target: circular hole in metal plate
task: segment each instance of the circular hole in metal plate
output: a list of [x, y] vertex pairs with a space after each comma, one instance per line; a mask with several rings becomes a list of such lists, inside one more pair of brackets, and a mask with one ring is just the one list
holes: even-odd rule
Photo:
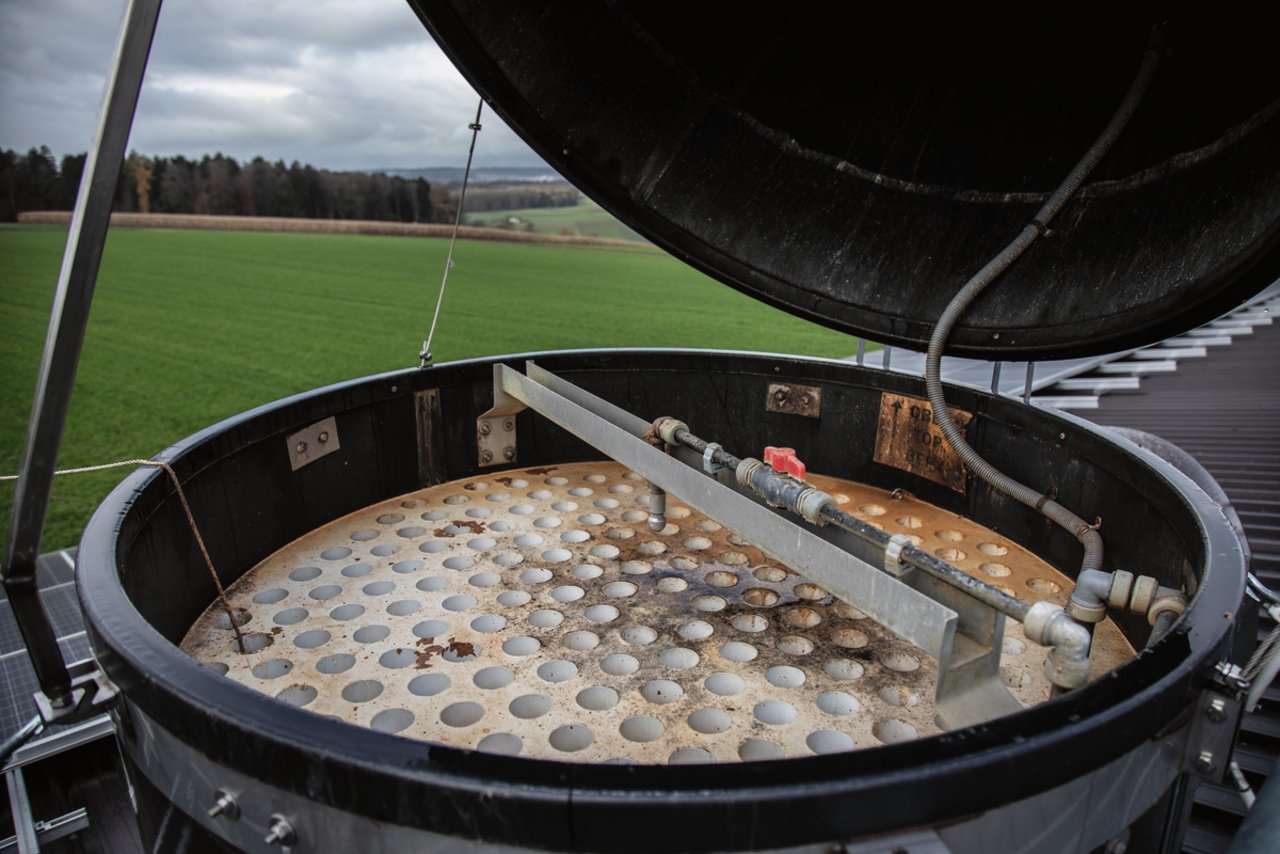
[[756, 704], [753, 709], [753, 714], [756, 719], [765, 724], [777, 726], [789, 724], [796, 719], [796, 710], [790, 703], [774, 700], [770, 700]]
[[500, 631], [506, 626], [507, 622], [506, 618], [500, 615], [487, 614], [477, 617], [471, 621], [470, 626], [473, 630], [482, 633], [492, 633]]
[[336, 653], [320, 658], [316, 665], [316, 669], [321, 673], [328, 675], [336, 674], [344, 672], [355, 665], [355, 660], [354, 656], [344, 653]]
[[851, 681], [863, 676], [864, 668], [861, 663], [848, 659], [833, 659], [824, 664], [824, 671], [835, 680], [842, 681]]
[[766, 680], [775, 687], [788, 688], [795, 688], [804, 684], [806, 677], [804, 671], [794, 667], [782, 665], [769, 668], [766, 672]]
[[711, 708], [704, 708], [695, 711], [688, 716], [687, 721], [690, 728], [702, 734], [715, 734], [724, 732], [732, 727], [732, 718], [725, 712], [719, 709]]
[[477, 671], [473, 677], [473, 683], [482, 690], [492, 690], [505, 687], [514, 681], [515, 676], [512, 670], [504, 666], [490, 666]]
[[293, 644], [297, 647], [303, 649], [313, 649], [326, 643], [332, 638], [331, 633], [326, 630], [318, 629], [305, 631], [297, 635], [293, 638]]
[[661, 738], [665, 730], [663, 723], [656, 718], [649, 716], [634, 716], [628, 718], [621, 723], [619, 731], [622, 736], [629, 741], [636, 742], [651, 742]]
[[913, 740], [919, 736], [915, 727], [908, 723], [897, 719], [885, 719], [876, 722], [873, 726], [872, 731], [876, 738], [885, 744], [893, 744]]
[[464, 701], [446, 706], [440, 713], [440, 720], [448, 726], [457, 728], [468, 727], [478, 722], [484, 715], [484, 707], [479, 703]]
[[363, 679], [350, 682], [343, 688], [341, 693], [344, 700], [353, 703], [360, 703], [367, 702], [376, 698], [383, 692], [384, 686], [380, 681], [371, 679]]
[[261, 679], [275, 679], [286, 675], [292, 671], [294, 666], [292, 662], [286, 659], [276, 658], [255, 665], [252, 669], [253, 674]]
[[546, 714], [551, 710], [552, 704], [550, 698], [540, 694], [529, 694], [513, 699], [509, 706], [509, 710], [513, 716], [522, 719], [535, 719]]
[[358, 643], [372, 643], [384, 640], [390, 635], [390, 628], [380, 625], [372, 625], [363, 627], [355, 631], [351, 637]]
[[561, 624], [564, 619], [564, 615], [559, 611], [551, 609], [541, 609], [530, 614], [528, 620], [529, 624], [537, 628], [552, 628]]
[[657, 637], [657, 632], [649, 626], [637, 625], [628, 627], [621, 632], [621, 639], [626, 643], [637, 646], [644, 646], [653, 643]]
[[551, 733], [548, 740], [552, 747], [563, 752], [576, 752], [591, 746], [595, 736], [589, 728], [581, 724], [572, 723], [559, 727]]
[[285, 688], [275, 695], [276, 699], [294, 706], [303, 707], [315, 700], [318, 695], [317, 689], [312, 686], [304, 684], [295, 684]]
[[739, 746], [738, 755], [744, 761], [752, 761], [782, 758], [785, 756], [785, 750], [779, 745], [771, 741], [759, 739], [748, 739]]
[[397, 733], [407, 728], [413, 723], [415, 716], [411, 711], [399, 708], [382, 710], [371, 719], [370, 728], [389, 733]]
[[477, 746], [477, 750], [488, 753], [503, 755], [518, 755], [523, 748], [523, 740], [513, 733], [499, 732], [490, 734], [481, 739]]
[[306, 608], [291, 608], [280, 611], [273, 615], [273, 622], [279, 625], [293, 625], [305, 619], [310, 615]]
[[554, 684], [568, 681], [576, 677], [578, 673], [578, 665], [566, 660], [550, 660], [539, 665], [536, 672], [541, 679]]
[[541, 643], [535, 638], [528, 636], [518, 636], [507, 639], [502, 645], [503, 651], [510, 655], [517, 656], [525, 656], [530, 655], [537, 651], [541, 647]]
[[253, 601], [258, 604], [275, 604], [281, 601], [288, 596], [288, 591], [278, 588], [269, 588], [261, 591], [254, 595]]
[[850, 736], [842, 732], [827, 730], [818, 730], [809, 734], [806, 738], [806, 745], [816, 754], [822, 754], [837, 753], [852, 750], [854, 746], [854, 741]]
[[578, 705], [585, 709], [593, 711], [604, 711], [614, 708], [620, 700], [618, 692], [612, 688], [597, 685], [584, 689], [577, 694], [575, 699]]
[[450, 687], [450, 680], [448, 676], [441, 674], [423, 674], [413, 678], [408, 684], [408, 690], [416, 696], [426, 697], [438, 695]]
[[743, 679], [735, 674], [724, 672], [716, 672], [707, 677], [704, 684], [707, 690], [714, 694], [721, 696], [735, 696], [745, 690], [745, 683]]
[[724, 610], [727, 604], [726, 600], [721, 596], [703, 594], [694, 598], [694, 605], [697, 610], [709, 613], [718, 612]]
[[390, 669], [400, 669], [416, 663], [417, 655], [413, 650], [405, 648], [396, 648], [382, 653], [379, 657], [379, 664], [383, 667]]

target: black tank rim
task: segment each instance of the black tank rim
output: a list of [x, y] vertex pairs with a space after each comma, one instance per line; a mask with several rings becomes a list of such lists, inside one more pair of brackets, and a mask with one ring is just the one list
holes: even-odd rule
[[[677, 767], [587, 765], [497, 756], [418, 742], [342, 724], [282, 704], [217, 676], [184, 655], [141, 618], [120, 585], [115, 557], [127, 547], [118, 540], [121, 522], [157, 472], [134, 472], [112, 492], [87, 526], [80, 552], [79, 591], [96, 656], [126, 699], [186, 742], [202, 746], [215, 761], [222, 761], [293, 791], [312, 791], [317, 773], [335, 782], [324, 794], [336, 805], [381, 820], [494, 841], [546, 847], [591, 847], [603, 850], [643, 850], [659, 843], [670, 820], [685, 821], [693, 830], [680, 844], [698, 848], [771, 846], [804, 842], [796, 828], [815, 841], [955, 818], [994, 805], [984, 790], [1013, 785], [1021, 798], [1097, 768], [1176, 722], [1229, 639], [1230, 619], [1243, 593], [1243, 566], [1221, 513], [1170, 466], [1147, 454], [1141, 460], [1180, 493], [1201, 524], [1207, 554], [1206, 583], [1176, 631], [1118, 671], [1069, 697], [986, 725], [904, 744], [839, 755], [769, 762]], [[298, 404], [314, 405], [333, 395], [396, 379], [408, 385], [424, 373], [411, 369], [315, 390], [237, 415], [181, 441], [163, 455], [180, 468], [186, 456], [214, 438]], [[672, 357], [671, 351], [540, 353], [548, 363]], [[1112, 453], [1138, 457], [1099, 429], [1072, 417], [1044, 415], [1083, 433], [1087, 441]], [[682, 354], [710, 364], [778, 364], [779, 357], [729, 353]], [[487, 372], [492, 364], [518, 357], [497, 357], [430, 368], [433, 382], [453, 374]], [[820, 372], [854, 370], [848, 363], [795, 360]], [[546, 821], [548, 809], [564, 810], [568, 825]], [[477, 814], [503, 818], [477, 824]]]

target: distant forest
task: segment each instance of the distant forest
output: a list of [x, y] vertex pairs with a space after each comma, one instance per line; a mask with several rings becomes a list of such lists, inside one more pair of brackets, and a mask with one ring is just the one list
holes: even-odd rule
[[[193, 161], [182, 157], [150, 157], [133, 152], [124, 160], [113, 209], [121, 212], [198, 214], [436, 223], [451, 222], [456, 214], [456, 199], [447, 186], [432, 186], [423, 178], [404, 178], [381, 173], [335, 172], [298, 163], [269, 162], [259, 156], [244, 164], [219, 153]], [[14, 221], [19, 213], [35, 210], [72, 210], [87, 155], [70, 154], [58, 161], [46, 146], [23, 153], [0, 148], [0, 221]], [[476, 187], [468, 193], [467, 211], [576, 205], [577, 192], [566, 186], [516, 183]]]

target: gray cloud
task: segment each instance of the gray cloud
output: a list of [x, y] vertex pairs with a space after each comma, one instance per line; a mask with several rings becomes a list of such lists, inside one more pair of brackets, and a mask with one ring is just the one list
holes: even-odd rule
[[[440, 51], [403, 0], [169, 0], [163, 8], [129, 146], [147, 154], [197, 156], [218, 151], [243, 159], [257, 155], [333, 168], [460, 165], [465, 157], [477, 96]], [[59, 155], [89, 148], [123, 10], [122, 0], [0, 0], [0, 146], [22, 150], [45, 143]], [[488, 110], [476, 155], [478, 165], [541, 165], [539, 159]]]

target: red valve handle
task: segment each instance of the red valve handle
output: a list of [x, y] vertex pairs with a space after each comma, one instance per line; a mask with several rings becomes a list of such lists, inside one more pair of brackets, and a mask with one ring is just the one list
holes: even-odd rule
[[806, 474], [806, 466], [796, 457], [794, 448], [782, 448], [769, 446], [764, 449], [764, 462], [772, 467], [774, 471], [789, 475], [797, 480], [804, 481]]

